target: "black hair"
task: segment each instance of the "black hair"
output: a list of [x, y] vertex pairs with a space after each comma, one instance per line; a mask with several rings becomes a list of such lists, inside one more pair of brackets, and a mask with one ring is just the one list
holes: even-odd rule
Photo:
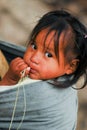
[[[61, 34], [61, 33], [65, 31], [65, 38], [67, 34], [67, 30], [70, 30], [71, 28], [71, 34], [69, 38], [68, 39], [69, 44], [67, 46], [64, 51], [65, 56], [66, 56], [68, 51], [73, 51], [75, 53], [76, 59], [79, 59], [79, 64], [75, 72], [71, 76], [73, 75], [73, 78], [68, 78], [71, 75], [67, 75], [66, 74], [67, 78], [69, 80], [60, 82], [59, 83], [58, 78], [53, 79], [53, 84], [58, 85], [56, 86], [66, 87], [70, 87], [68, 86], [72, 85], [77, 82], [79, 78], [83, 75], [84, 75], [84, 83], [81, 88], [85, 87], [87, 83], [87, 70], [86, 72], [87, 66], [87, 36], [86, 38], [87, 32], [87, 28], [74, 16], [68, 12], [64, 10], [54, 10], [56, 11], [51, 11], [42, 16], [42, 18], [40, 19], [35, 27], [32, 32], [30, 38], [30, 42], [33, 39], [35, 39], [39, 32], [44, 29], [48, 28], [48, 32], [46, 38], [50, 32], [54, 30], [55, 30], [55, 34], [56, 38], [54, 38], [54, 45], [55, 53], [58, 57], [58, 50], [59, 38]], [[74, 45], [73, 46], [73, 47], [70, 46]], [[67, 60], [69, 57], [68, 55], [68, 57]]]

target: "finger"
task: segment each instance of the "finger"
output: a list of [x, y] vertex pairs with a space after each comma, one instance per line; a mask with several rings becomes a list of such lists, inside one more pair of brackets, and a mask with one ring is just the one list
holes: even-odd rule
[[28, 67], [28, 65], [23, 62], [21, 62], [16, 66], [21, 69], [22, 67], [23, 69]]
[[28, 75], [30, 71], [30, 67], [27, 67], [25, 72], [25, 76], [27, 76]]
[[18, 71], [17, 70], [21, 71], [23, 69], [28, 67], [28, 66], [24, 61], [23, 59], [18, 58], [16, 59], [12, 62], [10, 66], [12, 70]]
[[24, 61], [22, 58], [18, 57], [14, 59], [13, 59], [10, 64], [11, 66], [19, 64], [19, 63]]

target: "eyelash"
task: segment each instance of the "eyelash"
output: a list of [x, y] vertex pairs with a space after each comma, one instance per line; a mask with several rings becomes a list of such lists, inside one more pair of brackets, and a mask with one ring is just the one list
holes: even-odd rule
[[35, 43], [31, 43], [32, 50], [33, 49], [35, 49], [36, 51], [37, 47]]
[[[45, 56], [50, 58], [54, 56], [49, 52], [46, 51], [45, 54]], [[35, 43], [31, 43], [31, 45], [32, 49], [36, 50], [37, 48], [36, 44]]]
[[47, 52], [46, 51], [45, 55], [50, 58], [53, 57], [51, 53]]

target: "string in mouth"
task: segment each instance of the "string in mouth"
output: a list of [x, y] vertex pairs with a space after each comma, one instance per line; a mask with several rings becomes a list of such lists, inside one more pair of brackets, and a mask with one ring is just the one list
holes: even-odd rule
[[21, 78], [25, 77], [26, 71], [30, 71], [30, 67], [28, 67], [26, 68], [20, 72]]

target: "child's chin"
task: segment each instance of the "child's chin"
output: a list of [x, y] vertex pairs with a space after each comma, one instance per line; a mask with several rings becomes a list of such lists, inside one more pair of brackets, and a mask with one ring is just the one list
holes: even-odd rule
[[38, 76], [31, 74], [30, 73], [29, 78], [37, 80], [41, 80], [40, 79]]

